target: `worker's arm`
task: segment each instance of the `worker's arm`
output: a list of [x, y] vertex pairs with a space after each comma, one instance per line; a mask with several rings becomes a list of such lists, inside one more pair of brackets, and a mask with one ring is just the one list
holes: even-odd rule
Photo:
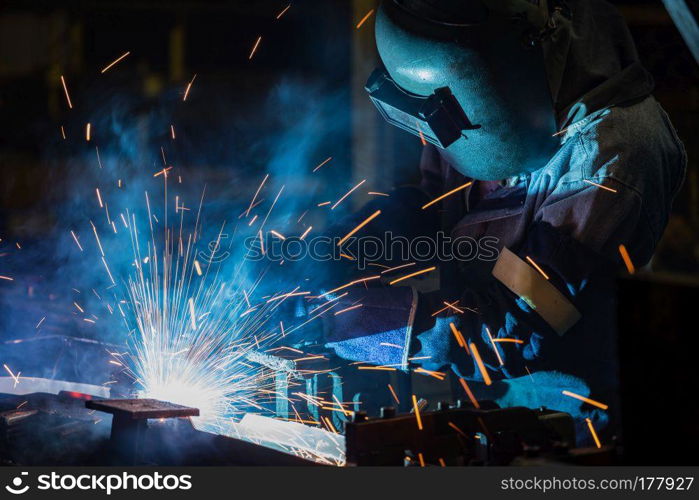
[[[625, 266], [618, 246], [623, 243], [636, 267], [648, 262], [666, 223], [672, 198], [680, 185], [684, 163], [683, 152], [667, 131], [659, 130], [631, 145], [623, 142], [614, 133], [625, 126], [624, 113], [620, 111], [622, 119], [605, 124], [605, 130], [593, 130], [587, 137], [570, 139], [580, 142], [574, 159], [566, 167], [571, 173], [545, 193], [525, 239], [518, 247], [502, 252], [495, 275], [492, 262], [475, 262], [461, 272], [461, 285], [432, 294], [421, 295], [410, 289], [389, 287], [355, 290], [341, 299], [348, 306], [362, 303], [362, 307], [327, 319], [329, 344], [340, 356], [359, 361], [407, 366], [408, 362], [433, 370], [451, 367], [466, 379], [483, 380], [486, 374], [493, 380], [524, 376], [529, 371], [567, 368], [566, 363], [607, 363], [596, 354], [613, 351], [611, 333], [600, 329], [613, 323], [613, 282], [616, 272]], [[451, 322], [459, 330], [468, 344], [473, 343], [483, 362], [483, 371], [475, 356], [459, 345], [451, 330]], [[432, 315], [448, 301], [458, 300], [462, 313]]]

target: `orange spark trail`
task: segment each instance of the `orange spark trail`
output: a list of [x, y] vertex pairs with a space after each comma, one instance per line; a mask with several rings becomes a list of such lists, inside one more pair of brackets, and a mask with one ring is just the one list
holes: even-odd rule
[[195, 73], [192, 79], [188, 84], [185, 90], [184, 96], [183, 98], [183, 102], [186, 102], [188, 96], [193, 83], [197, 76]]
[[412, 266], [416, 264], [417, 263], [414, 262], [410, 263], [394, 267], [386, 269], [380, 273], [383, 274], [388, 273], [393, 271]]
[[599, 408], [603, 410], [608, 410], [608, 405], [599, 402], [577, 394], [566, 390], [563, 390], [562, 394], [579, 400], [587, 403], [591, 405]]
[[460, 309], [454, 305], [459, 302], [458, 300], [452, 304], [449, 303], [445, 301], [442, 302], [445, 304], [446, 308], [450, 309], [459, 314], [463, 314], [464, 312], [464, 310]]
[[427, 142], [421, 129], [420, 125], [418, 121], [416, 121], [416, 125], [418, 130], [420, 139], [423, 146], [427, 146]]
[[334, 293], [340, 290], [347, 288], [356, 284], [362, 283], [368, 281], [378, 279], [381, 277], [379, 276], [372, 276], [370, 277], [364, 278], [356, 280], [326, 292], [317, 298], [321, 298]]
[[421, 418], [420, 411], [418, 405], [416, 396], [413, 393], [412, 398], [413, 406], [416, 418], [417, 425], [419, 430], [423, 430], [422, 420]]
[[61, 134], [63, 139], [65, 140], [66, 138], [65, 130], [62, 124], [60, 127]]
[[503, 366], [504, 364], [498, 349], [494, 342], [494, 340], [490, 331], [488, 327], [485, 327], [486, 331], [487, 334], [500, 365]]
[[262, 36], [259, 36], [251, 51], [249, 56], [249, 60], [251, 60], [253, 57], [262, 39]]
[[0, 275], [0, 279], [8, 281], [14, 281], [14, 278], [6, 276]]
[[351, 231], [337, 243], [337, 246], [340, 246], [352, 236], [355, 234], [370, 222], [381, 214], [381, 210], [378, 210], [375, 212], [356, 227]]
[[460, 378], [459, 380], [469, 399], [474, 406], [474, 407], [478, 409], [481, 407], [466, 382], [463, 378]]
[[468, 346], [462, 334], [455, 326], [453, 322], [451, 322], [450, 325], [451, 330], [457, 341], [458, 345], [466, 350], [467, 354], [471, 355], [470, 354], [470, 350], [469, 352]]
[[420, 367], [415, 370], [415, 373], [419, 373], [434, 377], [435, 378], [441, 381], [445, 380], [446, 375], [444, 373], [427, 370], [421, 367]]
[[172, 140], [175, 140], [176, 138], [175, 132], [174, 125], [171, 124], [170, 126], [171, 132], [171, 136]]
[[367, 181], [364, 179], [352, 188], [334, 204], [331, 208], [332, 211], [354, 191]]
[[370, 191], [366, 194], [371, 195], [382, 196], [389, 197], [390, 195], [386, 193]]
[[304, 240], [307, 235], [309, 234], [313, 227], [314, 226], [310, 226], [304, 231], [305, 232], [301, 235], [300, 240]]
[[73, 108], [72, 103], [70, 98], [65, 80], [62, 74], [60, 78], [63, 86], [63, 87], [67, 101], [70, 110]]
[[328, 157], [328, 158], [315, 167], [312, 172], [316, 172], [318, 170], [326, 164], [331, 161], [333, 157]]
[[270, 230], [270, 233], [278, 238], [282, 240], [283, 240], [287, 239], [280, 233], [274, 230]]
[[371, 9], [360, 21], [356, 26], [356, 29], [359, 29], [371, 16], [374, 12], [374, 9]]
[[7, 365], [8, 364], [3, 364], [4, 369], [8, 372], [10, 376], [14, 379], [15, 383], [15, 384], [19, 383], [19, 373], [16, 375], [13, 373]]
[[608, 187], [591, 181], [583, 178], [583, 182], [585, 182], [589, 184], [608, 191], [613, 193], [617, 193], [617, 190]]
[[91, 139], [91, 123], [88, 122], [86, 126], [86, 141], [88, 141], [88, 143]]
[[249, 214], [252, 208], [257, 197], [268, 178], [270, 174], [267, 174], [262, 181], [257, 190], [251, 201], [251, 202], [246, 212], [246, 218]]
[[437, 269], [434, 265], [433, 267], [428, 268], [423, 270], [412, 273], [394, 280], [389, 283], [389, 285], [393, 285], [399, 282], [406, 280], [415, 276], [431, 272]]
[[339, 311], [335, 312], [334, 315], [336, 316], [343, 313], [356, 309], [360, 308], [364, 305], [363, 304], [359, 304], [357, 305], [348, 307]]
[[542, 268], [537, 265], [529, 256], [526, 256], [526, 260], [534, 267], [535, 267], [540, 274], [547, 280], [549, 280], [550, 279], [548, 275], [544, 272]]
[[277, 21], [278, 20], [290, 9], [291, 5], [290, 3], [289, 5], [280, 12], [276, 17]]
[[493, 339], [493, 342], [502, 342], [509, 343], [524, 344], [524, 341], [520, 340], [521, 339], [509, 338], [496, 338], [498, 339]]
[[398, 398], [396, 393], [391, 384], [388, 384], [389, 391], [390, 391], [393, 398], [396, 402], [396, 404], [400, 404], [399, 398]]
[[128, 51], [122, 55], [118, 58], [112, 62], [103, 69], [101, 71], [102, 75], [112, 67], [125, 58], [130, 54], [130, 51]]
[[458, 433], [464, 437], [468, 437], [461, 429], [452, 422], [448, 422], [448, 426], [452, 428], [458, 432]]
[[626, 248], [623, 244], [620, 244], [618, 248], [629, 274], [635, 274], [635, 268], [632, 261]]
[[479, 369], [482, 375], [484, 382], [488, 386], [492, 384], [492, 381], [488, 373], [479, 353], [477, 347], [474, 343], [470, 343], [469, 347], [470, 347], [471, 351]]
[[471, 181], [448, 192], [442, 195], [437, 198], [426, 204], [422, 208], [423, 210], [437, 203], [443, 199], [451, 195], [472, 185], [474, 183]]
[[598, 449], [601, 448], [601, 443], [595, 430], [591, 420], [590, 418], [586, 418], [585, 420], [586, 420], [588, 427]]
[[83, 249], [82, 246], [81, 246], [77, 237], [73, 230], [71, 230], [71, 234], [76, 244], [82, 253]]

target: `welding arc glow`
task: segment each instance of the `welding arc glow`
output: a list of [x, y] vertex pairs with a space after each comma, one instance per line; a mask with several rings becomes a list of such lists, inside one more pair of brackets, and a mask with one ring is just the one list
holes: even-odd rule
[[[214, 265], [209, 265], [200, 276], [196, 266], [198, 224], [189, 235], [183, 235], [180, 244], [172, 244], [172, 231], [165, 231], [167, 241], [158, 248], [156, 234], [161, 232], [151, 226], [150, 237], [146, 245], [139, 241], [140, 229], [135, 214], [127, 214], [135, 270], [127, 280], [128, 301], [135, 332], [131, 339], [129, 356], [117, 356], [117, 360], [126, 366], [140, 388], [137, 395], [172, 402], [201, 409], [196, 426], [214, 432], [223, 432], [232, 421], [250, 410], [264, 412], [261, 401], [267, 401], [274, 386], [273, 373], [246, 362], [246, 356], [252, 349], [265, 349], [282, 334], [273, 330], [265, 332], [265, 324], [270, 312], [278, 305], [262, 303], [254, 313], [242, 314], [248, 308], [243, 290], [236, 287], [241, 267], [237, 267], [230, 280], [223, 281]], [[254, 293], [254, 288], [247, 291], [248, 295]]]

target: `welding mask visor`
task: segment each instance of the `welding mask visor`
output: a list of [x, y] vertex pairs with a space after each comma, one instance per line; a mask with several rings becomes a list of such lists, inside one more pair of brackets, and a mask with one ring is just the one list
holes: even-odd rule
[[[527, 0], [384, 0], [378, 9], [376, 23], [376, 42], [383, 65], [374, 71], [367, 81], [366, 90], [381, 115], [391, 124], [409, 132], [436, 146], [445, 160], [465, 176], [485, 180], [498, 180], [535, 170], [545, 165], [557, 147], [555, 120], [542, 51], [537, 39], [546, 29], [544, 6], [535, 6]], [[524, 7], [521, 12], [501, 12], [502, 5]]]

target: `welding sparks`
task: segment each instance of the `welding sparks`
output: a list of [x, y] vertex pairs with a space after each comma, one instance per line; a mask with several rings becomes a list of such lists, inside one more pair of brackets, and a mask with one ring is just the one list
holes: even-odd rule
[[442, 195], [426, 204], [422, 208], [423, 210], [456, 193], [462, 190], [467, 188], [474, 183], [471, 181], [456, 188]]
[[185, 90], [183, 98], [183, 102], [186, 102], [187, 99], [192, 86], [197, 76], [197, 74], [194, 74], [194, 75], [190, 82], [188, 82], [188, 83]]
[[86, 125], [85, 134], [86, 140], [88, 143], [91, 139], [91, 123], [88, 122]]
[[322, 298], [344, 289], [360, 283], [364, 283], [371, 280], [380, 279], [380, 276], [370, 276], [370, 277], [354, 280], [348, 283], [336, 288], [322, 294], [317, 298]]
[[251, 60], [256, 52], [259, 46], [262, 39], [262, 36], [259, 36], [252, 49], [249, 56], [249, 60]]
[[175, 128], [174, 130], [174, 125], [171, 124], [170, 127], [172, 141], [176, 139]]
[[599, 402], [591, 399], [569, 391], [565, 390], [561, 392], [563, 395], [577, 399], [584, 402], [601, 409], [606, 410], [608, 409], [608, 405]]
[[304, 240], [307, 235], [309, 234], [313, 227], [314, 226], [309, 226], [303, 233], [300, 237], [300, 240]]
[[422, 431], [423, 429], [422, 418], [421, 420], [420, 410], [416, 396], [413, 393], [412, 397], [413, 409], [415, 414], [418, 430]]
[[608, 187], [594, 182], [586, 179], [583, 179], [583, 183], [584, 182], [602, 189], [613, 193], [617, 193], [617, 190]]
[[389, 285], [393, 285], [400, 282], [416, 276], [428, 273], [433, 271], [437, 269], [436, 268], [435, 266], [429, 268], [421, 270], [396, 279], [390, 282]]
[[420, 125], [418, 121], [416, 121], [416, 124], [420, 139], [423, 147], [428, 145], [426, 144], [428, 144], [421, 129]]
[[363, 24], [374, 14], [375, 10], [373, 9], [371, 9], [359, 22], [356, 26], [356, 29], [360, 29]]
[[101, 72], [103, 74], [111, 68], [129, 55], [130, 55], [130, 51], [127, 51], [122, 55], [102, 69]]
[[279, 239], [284, 240], [282, 241], [286, 240], [286, 237], [280, 233], [274, 230], [269, 230], [270, 234], [271, 234]]
[[535, 267], [538, 272], [547, 280], [550, 280], [549, 276], [544, 272], [542, 268], [535, 263], [529, 256], [526, 256], [526, 260], [534, 267]]
[[595, 444], [598, 449], [602, 447], [601, 443], [590, 418], [585, 418], [589, 430], [594, 440]]
[[345, 242], [351, 237], [359, 231], [365, 226], [377, 217], [382, 213], [381, 210], [378, 210], [362, 222], [346, 235], [337, 243], [337, 246], [341, 246]]
[[83, 250], [82, 246], [81, 246], [77, 236], [73, 230], [70, 231], [70, 232], [73, 239], [80, 250], [82, 253], [83, 251]]
[[363, 307], [363, 304], [356, 304], [358, 305], [351, 306], [336, 312], [333, 314], [336, 316], [350, 311]]
[[67, 86], [64, 78], [62, 74], [60, 78], [62, 83], [62, 84], [66, 98], [69, 109], [73, 108], [72, 104], [67, 87]]
[[482, 376], [484, 383], [489, 386], [493, 383], [482, 360], [476, 345], [474, 343], [470, 343], [469, 345], [471, 352], [473, 356], [476, 361], [478, 368]]
[[491, 343], [491, 345], [494, 351], [501, 367], [505, 364], [504, 363], [502, 359], [498, 348], [494, 341], [494, 340], [490, 331], [488, 327], [486, 325], [485, 329], [488, 337]]
[[0, 280], [10, 281], [14, 281], [14, 278], [8, 276], [0, 275]]
[[494, 337], [493, 342], [500, 343], [509, 343], [524, 344], [524, 341], [519, 339], [511, 338], [495, 338]]
[[410, 263], [394, 267], [385, 269], [386, 270], [381, 271], [381, 274], [384, 274], [408, 267], [410, 267], [417, 264], [415, 262], [411, 262], [413, 263]]
[[420, 367], [415, 370], [415, 373], [418, 373], [433, 377], [441, 381], [445, 380], [446, 376], [446, 374], [442, 372], [439, 372], [427, 370], [421, 367]]
[[333, 159], [332, 157], [328, 157], [328, 158], [315, 167], [312, 172], [315, 172], [325, 165]]
[[269, 177], [268, 173], [264, 178], [259, 186], [256, 191], [245, 214], [246, 217], [249, 216], [250, 212], [254, 205], [256, 199], [263, 187], [265, 183]]
[[279, 13], [276, 17], [277, 20], [281, 19], [282, 16], [290, 9], [291, 5], [291, 3], [280, 12]]
[[7, 365], [8, 364], [3, 364], [4, 369], [6, 370], [15, 383], [15, 385], [19, 384], [20, 380], [19, 379], [19, 371], [17, 375], [15, 375]]
[[400, 401], [394, 389], [391, 384], [387, 384], [388, 388], [393, 398], [396, 402], [396, 404], [400, 405]]
[[623, 244], [620, 244], [618, 248], [619, 252], [621, 255], [625, 265], [629, 274], [635, 274], [635, 267], [626, 248]]
[[459, 377], [459, 381], [474, 407], [478, 409], [480, 408], [480, 406], [478, 402], [467, 383], [465, 379]]
[[457, 341], [457, 344], [461, 347], [465, 349], [467, 353], [467, 354], [471, 355], [467, 344], [462, 334], [456, 327], [452, 321], [450, 324], [450, 328], [453, 334]]
[[332, 211], [353, 192], [363, 184], [366, 182], [366, 178], [352, 188], [335, 203], [331, 208]]

